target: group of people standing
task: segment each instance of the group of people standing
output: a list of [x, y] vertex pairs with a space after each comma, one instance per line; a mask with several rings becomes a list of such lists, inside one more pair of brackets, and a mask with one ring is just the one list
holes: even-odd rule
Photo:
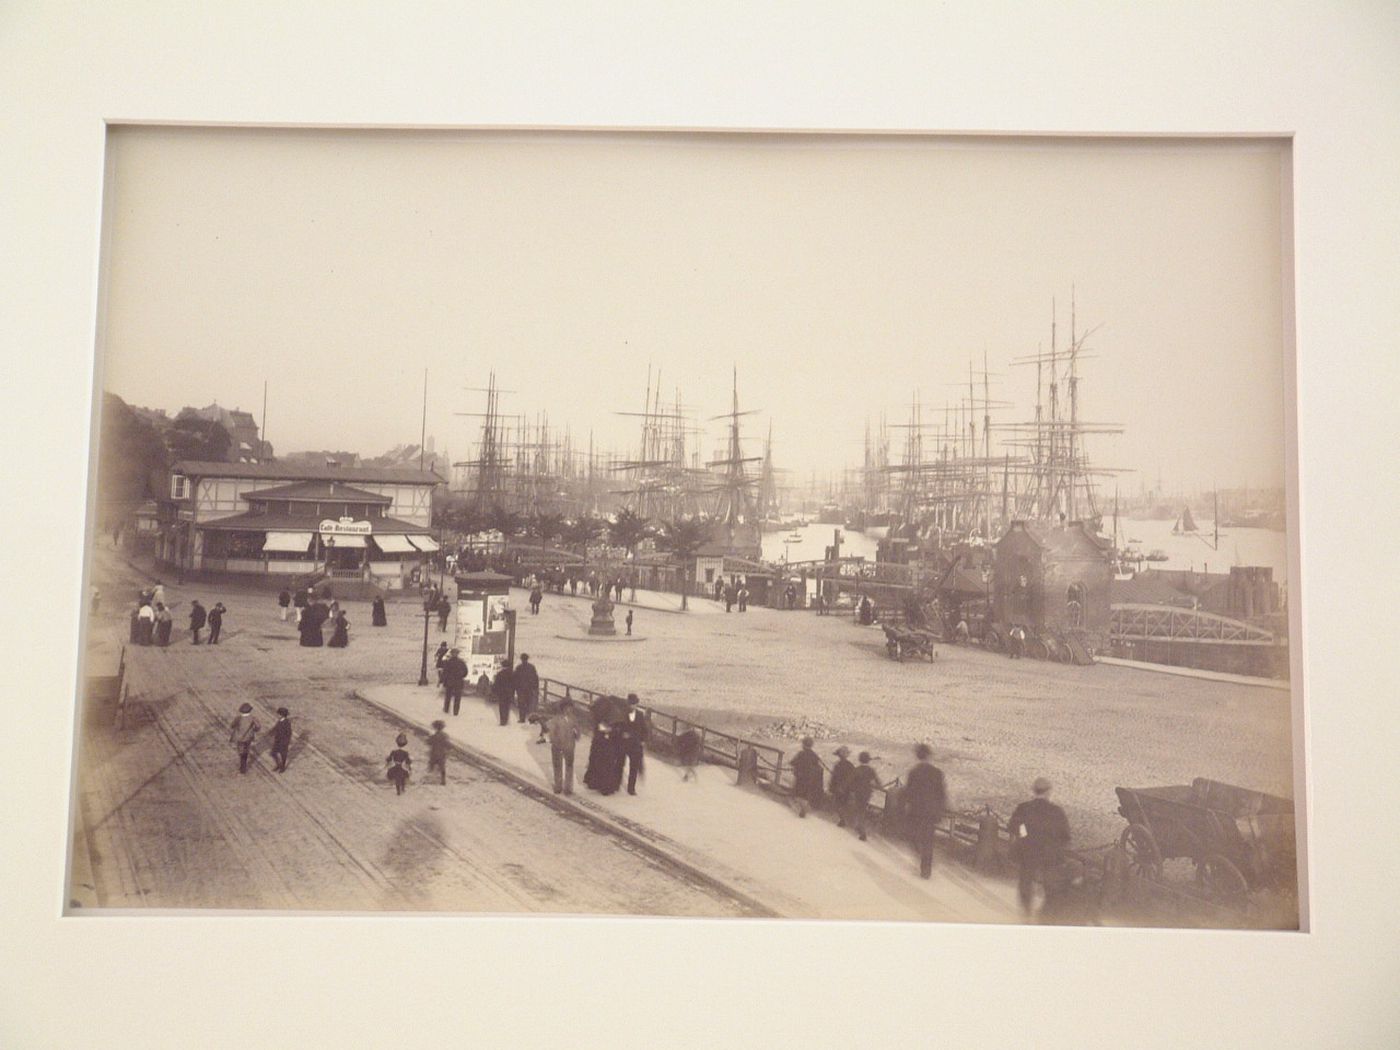
[[715, 601], [723, 601], [726, 613], [731, 612], [737, 603], [739, 613], [746, 612], [751, 595], [745, 582], [737, 582], [731, 581], [727, 583], [722, 578], [715, 581], [714, 592]]
[[625, 771], [628, 795], [637, 795], [638, 777], [644, 773], [644, 754], [649, 735], [649, 724], [636, 693], [629, 693], [625, 704], [617, 697], [610, 696], [599, 698], [591, 712], [594, 724], [587, 765], [583, 778], [584, 785], [604, 796], [613, 795], [621, 789]]
[[[916, 764], [904, 775], [902, 787], [890, 794], [906, 832], [919, 855], [921, 877], [929, 879], [932, 871], [934, 834], [946, 811], [947, 798], [943, 772], [931, 763], [932, 749], [921, 742], [914, 749]], [[849, 761], [849, 749], [843, 746], [835, 751], [838, 760], [830, 777], [830, 799], [837, 813], [839, 826], [852, 825], [860, 840], [866, 840], [870, 801], [876, 788], [881, 786], [869, 752], [860, 752], [857, 766]], [[792, 761], [794, 780], [793, 803], [800, 817], [826, 804], [825, 767], [815, 752], [813, 738], [809, 736], [802, 739], [802, 748]]]
[[[136, 606], [132, 609], [129, 619], [129, 642], [136, 645], [164, 647], [170, 645], [173, 629], [173, 605], [167, 603], [163, 584], [158, 580], [153, 588], [144, 589], [139, 593]], [[201, 634], [207, 625], [210, 631], [208, 644], [218, 644], [223, 626], [223, 618], [228, 609], [219, 601], [211, 609], [207, 609], [196, 599], [192, 601], [189, 617], [192, 644], [201, 645]]]
[[[323, 645], [338, 648], [349, 647], [349, 620], [338, 601], [334, 599], [329, 603], [309, 592], [299, 592], [295, 600], [303, 603], [294, 605], [301, 647], [319, 647]], [[329, 622], [332, 629], [329, 641], [324, 637], [324, 625]]]

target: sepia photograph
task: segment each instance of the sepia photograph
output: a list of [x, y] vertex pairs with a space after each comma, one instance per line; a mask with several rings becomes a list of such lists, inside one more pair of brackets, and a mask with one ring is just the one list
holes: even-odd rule
[[107, 128], [84, 600], [65, 913], [298, 912], [800, 919], [1294, 931], [1307, 928], [1296, 476], [1292, 471], [1292, 145], [1280, 137], [1157, 138], [527, 130], [289, 129], [116, 124]]

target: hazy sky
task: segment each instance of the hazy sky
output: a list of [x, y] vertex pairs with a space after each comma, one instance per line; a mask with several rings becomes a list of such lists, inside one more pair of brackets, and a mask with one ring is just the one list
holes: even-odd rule
[[[747, 421], [750, 452], [772, 418], [777, 464], [805, 476], [860, 464], [866, 416], [904, 421], [916, 390], [929, 418], [965, 389], [969, 358], [988, 356], [1003, 421], [1032, 415], [1035, 371], [1008, 363], [1049, 343], [1052, 299], [1058, 299], [1062, 336], [1074, 285], [1081, 328], [1098, 326], [1081, 387], [1083, 417], [1126, 427], [1089, 445], [1096, 463], [1138, 470], [1119, 483], [1128, 492], [1163, 475], [1168, 487], [1283, 483], [1282, 149], [1276, 143], [1109, 143], [830, 137], [233, 130], [119, 128], [110, 133], [104, 387], [134, 403], [170, 409], [216, 401], [260, 414], [264, 378], [270, 383], [267, 436], [280, 451], [336, 447], [372, 455], [419, 438], [423, 368], [429, 369], [428, 431], [459, 460], [469, 453], [478, 424], [453, 413], [481, 410], [485, 372], [497, 371], [505, 410], [570, 425], [578, 447], [593, 428], [601, 446], [633, 447], [637, 423], [613, 413], [641, 408], [649, 363], [702, 419], [728, 409], [731, 369], [737, 363], [741, 403], [763, 412]], [[720, 424], [710, 424], [705, 453], [721, 438]]]

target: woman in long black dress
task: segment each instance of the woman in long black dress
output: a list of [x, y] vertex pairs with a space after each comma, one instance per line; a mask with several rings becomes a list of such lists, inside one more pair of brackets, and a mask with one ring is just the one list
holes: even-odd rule
[[343, 648], [348, 646], [348, 620], [343, 610], [336, 615], [332, 637], [327, 644], [331, 647]]
[[595, 726], [590, 745], [588, 766], [584, 776], [585, 785], [604, 795], [611, 795], [621, 787], [624, 759], [623, 742], [621, 738], [622, 714], [626, 707], [618, 697], [603, 697], [596, 702], [592, 710]]
[[300, 646], [319, 647], [324, 644], [322, 627], [325, 617], [325, 606], [320, 603], [312, 603], [304, 609], [299, 623], [300, 639]]
[[387, 620], [385, 603], [382, 596], [376, 596], [372, 603], [372, 626], [379, 627], [387, 626]]

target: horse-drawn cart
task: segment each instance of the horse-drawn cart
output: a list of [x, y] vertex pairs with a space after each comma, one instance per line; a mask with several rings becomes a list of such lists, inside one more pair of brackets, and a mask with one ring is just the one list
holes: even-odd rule
[[1129, 822], [1119, 839], [1129, 874], [1161, 883], [1164, 862], [1187, 857], [1194, 863], [1197, 888], [1210, 903], [1241, 912], [1249, 906], [1251, 893], [1264, 889], [1296, 890], [1296, 843], [1293, 801], [1281, 797], [1198, 777], [1191, 784], [1148, 788], [1116, 788], [1120, 814]]
[[927, 631], [884, 624], [883, 629], [887, 640], [886, 644], [887, 652], [890, 658], [902, 661], [907, 656], [924, 656], [931, 662], [935, 659], [935, 645], [940, 638], [935, 634]]

